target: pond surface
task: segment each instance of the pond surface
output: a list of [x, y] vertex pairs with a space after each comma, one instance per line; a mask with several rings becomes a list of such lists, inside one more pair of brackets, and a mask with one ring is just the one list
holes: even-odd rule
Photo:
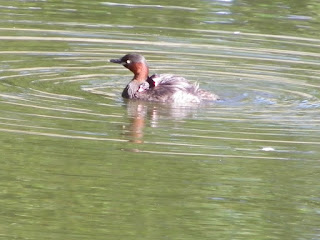
[[[72, 0], [65, 1], [51, 0], [0, 0], [0, 159], [1, 173], [0, 202], [1, 208], [0, 239], [185, 239], [253, 239], [313, 239], [320, 239], [320, 31], [320, 4], [318, 0], [265, 1], [241, 0], [142, 1], [115, 2]], [[120, 93], [132, 76], [128, 69], [109, 63], [107, 59], [120, 57], [129, 52], [139, 52], [146, 57], [153, 73], [174, 73], [199, 83], [202, 88], [220, 95], [224, 99], [219, 102], [194, 106], [176, 106], [123, 100]]]

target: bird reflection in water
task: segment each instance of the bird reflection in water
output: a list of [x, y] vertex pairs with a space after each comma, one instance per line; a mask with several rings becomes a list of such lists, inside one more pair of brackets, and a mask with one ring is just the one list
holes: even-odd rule
[[167, 121], [171, 119], [173, 123], [177, 123], [187, 117], [192, 117], [192, 115], [198, 111], [199, 105], [181, 106], [169, 106], [162, 103], [150, 103], [145, 101], [131, 100], [126, 101], [127, 113], [130, 120], [130, 124], [128, 127], [124, 127], [125, 130], [124, 135], [128, 137], [130, 142], [137, 143], [144, 143], [144, 132], [146, 127], [150, 127], [155, 128], [159, 127], [162, 121]]

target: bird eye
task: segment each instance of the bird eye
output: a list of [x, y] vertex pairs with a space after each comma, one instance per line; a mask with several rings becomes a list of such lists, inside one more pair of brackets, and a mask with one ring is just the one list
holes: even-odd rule
[[131, 60], [127, 60], [126, 63], [129, 64], [131, 63]]

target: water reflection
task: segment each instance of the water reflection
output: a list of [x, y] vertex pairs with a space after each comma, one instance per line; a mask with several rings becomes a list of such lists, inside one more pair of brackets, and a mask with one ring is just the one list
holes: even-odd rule
[[147, 106], [141, 102], [135, 101], [128, 101], [126, 105], [127, 107], [128, 115], [131, 121], [130, 120], [130, 125], [127, 134], [133, 143], [143, 143], [143, 133], [145, 125], [145, 119], [147, 114], [147, 110], [148, 110]]
[[194, 114], [198, 112], [201, 105], [195, 104], [193, 105], [191, 104], [187, 106], [176, 106], [168, 104], [162, 103], [150, 102], [135, 100], [126, 100], [125, 106], [127, 109], [127, 114], [130, 120], [130, 125], [126, 131], [126, 135], [130, 138], [132, 142], [139, 143], [143, 143], [144, 131], [147, 123], [147, 127], [156, 128], [160, 126], [162, 121], [182, 121], [186, 118], [190, 119]]

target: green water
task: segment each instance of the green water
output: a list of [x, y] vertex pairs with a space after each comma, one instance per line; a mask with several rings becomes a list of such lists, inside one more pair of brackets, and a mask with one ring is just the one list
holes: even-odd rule
[[[316, 1], [218, 1], [132, 1], [120, 2], [80, 1], [8, 1], [0, 0], [0, 238], [5, 239], [236, 239], [279, 239], [283, 240], [320, 239], [320, 166], [320, 84], [320, 38], [319, 33], [320, 3]], [[108, 63], [108, 59], [120, 57], [129, 52], [139, 52], [147, 58], [152, 72], [178, 74], [199, 83], [202, 88], [220, 95], [224, 101], [205, 105], [180, 107], [151, 103], [123, 101], [121, 91], [132, 76], [125, 68]]]

